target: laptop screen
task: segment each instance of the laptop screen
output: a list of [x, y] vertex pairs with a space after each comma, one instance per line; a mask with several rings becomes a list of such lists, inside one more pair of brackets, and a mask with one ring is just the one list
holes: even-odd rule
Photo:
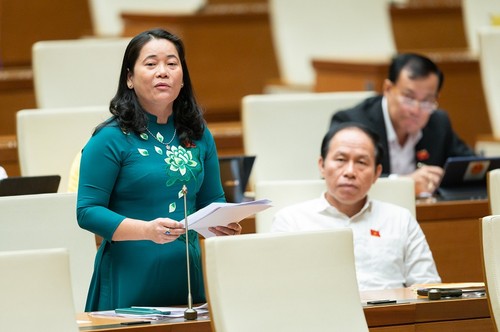
[[58, 189], [61, 178], [59, 175], [47, 175], [43, 176], [31, 176], [9, 177], [0, 180], [0, 196], [7, 196], [24, 195], [48, 193], [56, 193]]
[[480, 199], [487, 198], [487, 173], [494, 169], [500, 168], [500, 157], [483, 157], [473, 156], [471, 157], [451, 157], [447, 159], [444, 168], [444, 174], [438, 190], [439, 195], [446, 199]]
[[219, 157], [221, 180], [227, 202], [241, 203], [244, 199], [244, 195], [255, 159], [255, 156], [232, 156], [228, 157]]

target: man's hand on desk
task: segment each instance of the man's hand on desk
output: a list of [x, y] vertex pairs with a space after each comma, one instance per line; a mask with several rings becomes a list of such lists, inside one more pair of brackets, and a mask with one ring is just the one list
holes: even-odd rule
[[442, 168], [437, 166], [419, 165], [419, 167], [412, 173], [407, 176], [411, 177], [415, 182], [415, 193], [417, 197], [428, 197], [432, 195], [439, 185], [442, 178], [444, 172]]

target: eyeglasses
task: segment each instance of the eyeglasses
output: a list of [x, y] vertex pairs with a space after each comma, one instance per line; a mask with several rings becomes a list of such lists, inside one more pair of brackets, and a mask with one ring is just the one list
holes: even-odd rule
[[418, 107], [423, 111], [427, 113], [431, 113], [435, 110], [436, 110], [438, 106], [438, 102], [436, 101], [420, 101], [416, 99], [406, 96], [400, 94], [399, 93], [397, 97], [399, 101], [399, 102], [404, 105], [410, 107]]

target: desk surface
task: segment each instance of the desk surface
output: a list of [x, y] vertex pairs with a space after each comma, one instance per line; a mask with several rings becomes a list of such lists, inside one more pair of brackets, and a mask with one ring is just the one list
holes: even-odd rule
[[[360, 292], [362, 304], [369, 300], [386, 299], [396, 299], [399, 303], [386, 305], [364, 305], [364, 311], [370, 331], [413, 331], [421, 329], [425, 331], [493, 331], [493, 326], [491, 320], [486, 297], [477, 297], [450, 299], [430, 301], [425, 298], [419, 298], [411, 288], [389, 290]], [[150, 324], [127, 326], [119, 324], [127, 319], [93, 317], [84, 312], [77, 316], [79, 321], [80, 331], [115, 331], [120, 328], [128, 331], [146, 331], [150, 332], [165, 331], [212, 331], [209, 318], [205, 316], [193, 322], [186, 322], [182, 319], [172, 319], [167, 322], [156, 322]]]

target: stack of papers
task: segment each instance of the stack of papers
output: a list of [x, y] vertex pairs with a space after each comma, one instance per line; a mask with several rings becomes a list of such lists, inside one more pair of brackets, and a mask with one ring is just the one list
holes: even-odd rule
[[[108, 317], [135, 318], [139, 318], [142, 320], [158, 320], [166, 318], [176, 318], [184, 316], [185, 307], [131, 307], [127, 308], [105, 311], [98, 311], [89, 313], [91, 316], [102, 317]], [[208, 314], [208, 306], [205, 302], [205, 304], [196, 307], [192, 307], [198, 312], [199, 315]]]
[[266, 199], [262, 199], [260, 200], [251, 201], [240, 203], [213, 203], [202, 209], [201, 209], [187, 217], [189, 229], [193, 229], [206, 238], [214, 236], [216, 235], [207, 229], [210, 227], [221, 226], [227, 226], [228, 224], [238, 222], [256, 213], [264, 210], [272, 206], [270, 200]]

